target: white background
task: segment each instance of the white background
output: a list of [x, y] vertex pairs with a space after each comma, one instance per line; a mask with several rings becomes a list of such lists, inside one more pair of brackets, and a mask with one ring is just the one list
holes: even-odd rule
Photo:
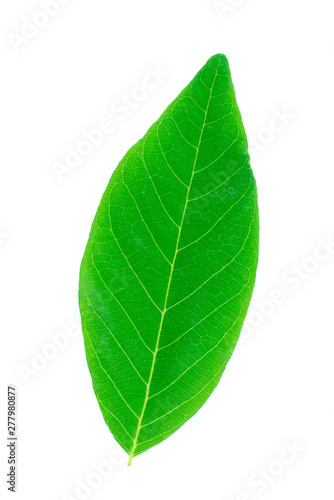
[[[333, 498], [333, 379], [334, 245], [320, 249], [318, 241], [334, 241], [333, 98], [333, 9], [331, 0], [225, 0], [219, 13], [212, 0], [130, 0], [123, 2], [76, 0], [65, 1], [53, 18], [38, 17], [40, 2], [33, 0], [1, 1], [1, 193], [0, 197], [1, 321], [1, 487], [6, 490], [6, 384], [18, 386], [18, 499], [139, 499], [282, 500]], [[245, 127], [253, 147], [252, 162], [258, 185], [261, 222], [261, 252], [256, 286], [242, 342], [238, 346], [216, 391], [198, 414], [170, 438], [134, 460], [131, 467], [126, 466], [126, 456], [107, 429], [94, 396], [85, 359], [77, 306], [77, 287], [80, 262], [99, 200], [117, 163], [210, 57], [219, 51], [227, 55]], [[64, 163], [67, 147], [76, 147], [85, 130], [91, 130], [107, 117], [115, 123], [114, 130], [60, 182], [54, 171], [54, 162]], [[167, 73], [123, 119], [109, 106], [124, 93], [137, 95], [148, 67]], [[24, 18], [46, 24], [15, 47], [13, 41], [27, 23]], [[107, 460], [113, 452], [116, 466], [106, 479], [96, 475], [94, 465]], [[74, 322], [77, 326], [76, 336], [61, 335], [64, 347], [57, 349], [49, 334], [63, 332]], [[287, 443], [297, 447], [295, 457], [284, 452]], [[262, 467], [268, 475], [255, 486]], [[278, 112], [289, 116], [282, 122], [274, 119]], [[273, 296], [280, 297], [280, 304], [267, 303]], [[40, 361], [45, 352], [51, 359]]]

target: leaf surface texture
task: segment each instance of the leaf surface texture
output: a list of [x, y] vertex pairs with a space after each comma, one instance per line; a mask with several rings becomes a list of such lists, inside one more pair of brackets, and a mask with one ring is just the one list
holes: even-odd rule
[[254, 285], [258, 254], [258, 214], [256, 184], [250, 167], [247, 140], [236, 101], [227, 58], [219, 54], [212, 57], [151, 127], [142, 139], [129, 150], [112, 175], [95, 217], [82, 263], [80, 274], [79, 299], [86, 353], [95, 393], [105, 420], [116, 440], [132, 458], [167, 438], [197, 412], [215, 388], [234, 349], [246, 314]]

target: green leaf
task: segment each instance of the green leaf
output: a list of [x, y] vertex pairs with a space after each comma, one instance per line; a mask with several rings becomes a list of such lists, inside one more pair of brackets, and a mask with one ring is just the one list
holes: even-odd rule
[[152, 126], [141, 140], [129, 150], [112, 175], [95, 217], [81, 266], [79, 296], [86, 355], [95, 393], [105, 420], [114, 437], [130, 456], [129, 460], [167, 438], [197, 412], [215, 388], [234, 349], [246, 314], [254, 285], [258, 254], [258, 214], [256, 184], [250, 167], [247, 140], [236, 101], [226, 56], [218, 54], [212, 57]]

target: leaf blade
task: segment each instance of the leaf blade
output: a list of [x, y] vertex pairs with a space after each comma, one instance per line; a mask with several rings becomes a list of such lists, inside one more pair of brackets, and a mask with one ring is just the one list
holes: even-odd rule
[[87, 358], [95, 392], [105, 420], [116, 439], [132, 458], [168, 437], [201, 407], [217, 384], [235, 346], [247, 309], [254, 284], [258, 253], [258, 219], [256, 186], [249, 162], [246, 137], [236, 102], [226, 56], [218, 55], [212, 57], [139, 142], [126, 154], [114, 173], [106, 190], [95, 218], [81, 267], [79, 296]]

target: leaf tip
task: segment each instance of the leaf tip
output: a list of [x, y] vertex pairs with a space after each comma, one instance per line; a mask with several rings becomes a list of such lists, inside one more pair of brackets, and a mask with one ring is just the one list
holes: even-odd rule
[[229, 65], [228, 64], [228, 60], [227, 56], [222, 53], [216, 53], [208, 59], [207, 63], [215, 62], [214, 63]]

